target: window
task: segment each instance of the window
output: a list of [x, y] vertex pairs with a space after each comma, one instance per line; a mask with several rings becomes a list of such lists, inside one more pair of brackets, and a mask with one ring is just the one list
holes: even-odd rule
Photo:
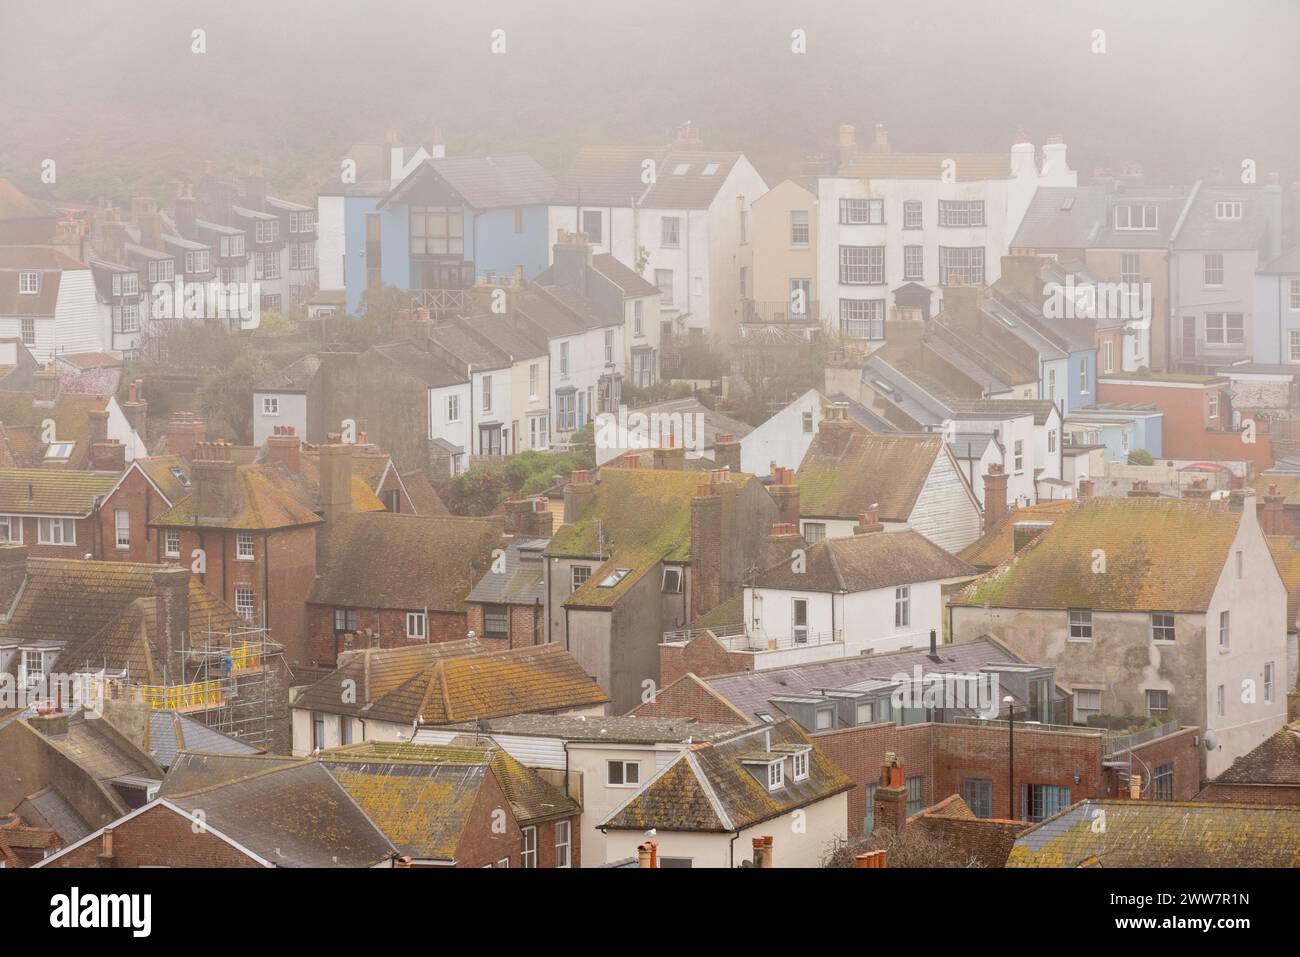
[[661, 219], [661, 245], [667, 248], [676, 248], [680, 246], [680, 228], [681, 224], [680, 217], [672, 217], [666, 216]]
[[904, 229], [918, 229], [922, 228], [923, 222], [923, 203], [920, 201], [905, 201], [903, 204], [903, 217], [904, 221], [903, 225]]
[[682, 569], [678, 567], [674, 567], [670, 566], [663, 569], [661, 588], [662, 593], [679, 594], [682, 590]]
[[1293, 311], [1300, 311], [1300, 279], [1292, 279], [1289, 283], [1289, 308]]
[[963, 783], [962, 795], [965, 802], [977, 818], [986, 819], [992, 818], [992, 781], [984, 779], [966, 779]]
[[805, 540], [810, 546], [826, 539], [826, 527], [825, 523], [813, 522], [805, 522], [802, 529]]
[[1111, 373], [1114, 369], [1114, 344], [1112, 340], [1107, 339], [1102, 344], [1102, 370], [1106, 373]]
[[[174, 279], [174, 260], [169, 259], [155, 261], [157, 263], [150, 263], [151, 281], [164, 282], [172, 282]], [[155, 266], [156, 264], [156, 281], [154, 278]]]
[[261, 243], [273, 242], [278, 238], [279, 228], [279, 223], [278, 219], [271, 219], [269, 220], [258, 220], [255, 224], [255, 238], [256, 242]]
[[839, 253], [840, 272], [839, 279], [842, 284], [879, 284], [885, 281], [884, 265], [886, 249], [882, 246], [847, 246], [841, 245]]
[[608, 328], [604, 333], [604, 362], [608, 365], [614, 363], [614, 331]]
[[352, 717], [340, 714], [339, 719], [339, 739], [341, 745], [349, 745], [353, 743]]
[[569, 868], [571, 864], [571, 821], [564, 820], [555, 822], [555, 868]]
[[19, 274], [19, 293], [25, 295], [35, 295], [40, 293], [40, 273], [32, 271], [21, 271]]
[[1225, 220], [1238, 220], [1243, 218], [1244, 212], [1244, 204], [1239, 201], [1217, 201], [1215, 207], [1215, 213], [1216, 219]]
[[830, 708], [818, 708], [815, 714], [815, 730], [820, 731], [833, 729], [834, 724], [834, 709]]
[[531, 363], [529, 367], [529, 396], [530, 400], [537, 400], [539, 393], [540, 368], [538, 363]]
[[938, 225], [942, 227], [977, 227], [985, 225], [985, 206], [983, 200], [965, 201], [950, 201], [940, 200], [938, 204]]
[[1221, 650], [1225, 650], [1229, 648], [1230, 642], [1230, 612], [1225, 610], [1220, 613], [1219, 622], [1219, 646]]
[[18, 516], [0, 516], [0, 543], [22, 542], [22, 519]]
[[767, 764], [767, 787], [769, 791], [782, 787], [784, 784], [784, 761], [776, 761]]
[[1153, 612], [1151, 616], [1152, 641], [1171, 643], [1175, 641], [1175, 619], [1173, 613], [1159, 612]]
[[855, 710], [855, 724], [860, 725], [865, 725], [873, 723], [875, 715], [875, 711], [874, 702], [867, 701], [858, 703]]
[[408, 638], [417, 638], [422, 639], [427, 637], [427, 613], [422, 612], [408, 612], [406, 615], [406, 633]]
[[638, 337], [644, 336], [644, 301], [639, 299], [633, 301], [633, 327], [634, 335]]
[[463, 210], [458, 207], [429, 207], [411, 207], [409, 212], [410, 254], [414, 256], [461, 256], [464, 251], [464, 233]]
[[252, 533], [244, 532], [238, 532], [236, 539], [236, 559], [242, 561], [252, 561], [255, 557], [255, 548], [254, 537]]
[[808, 638], [808, 600], [803, 598], [792, 598], [792, 638], [797, 643], [806, 643]]
[[738, 291], [741, 299], [748, 298], [748, 267], [739, 267]]
[[138, 303], [131, 303], [112, 307], [113, 325], [113, 332], [125, 334], [138, 332], [140, 327], [140, 308]]
[[874, 782], [866, 785], [865, 802], [864, 833], [870, 834], [874, 828], [874, 813], [875, 797], [878, 786]]
[[394, 489], [384, 490], [380, 495], [386, 511], [394, 513], [401, 513], [401, 494], [400, 490]]
[[556, 431], [561, 432], [571, 432], [577, 428], [576, 415], [576, 394], [572, 391], [556, 392]]
[[76, 545], [75, 526], [75, 520], [66, 518], [38, 518], [38, 544], [59, 545]]
[[1047, 398], [1051, 399], [1055, 399], [1056, 383], [1056, 371], [1054, 368], [1048, 370], [1047, 379]]
[[905, 628], [910, 627], [910, 585], [902, 585], [895, 588], [894, 608], [895, 612], [895, 628]]
[[1237, 344], [1244, 343], [1244, 315], [1240, 313], [1206, 313], [1206, 343], [1211, 344]]
[[983, 247], [939, 247], [940, 263], [940, 285], [983, 285], [985, 277], [985, 251]]
[[521, 867], [526, 868], [537, 868], [537, 828], [532, 826], [522, 828]]
[[662, 305], [673, 305], [674, 300], [673, 283], [673, 271], [670, 269], [655, 269], [655, 284], [660, 292], [660, 300]]
[[116, 548], [123, 550], [129, 549], [130, 543], [130, 518], [129, 511], [125, 509], [116, 509], [114, 513], [115, 523], [115, 540]]
[[1263, 685], [1264, 703], [1270, 703], [1273, 701], [1274, 677], [1275, 666], [1273, 662], [1266, 662], [1264, 666], [1263, 681]]
[[908, 245], [903, 248], [904, 272], [903, 279], [918, 281], [923, 280], [924, 268], [924, 248], [919, 245]]
[[569, 373], [570, 346], [570, 342], [561, 342], [560, 347], [559, 358], [560, 374], [562, 378], [567, 377]]
[[503, 638], [508, 636], [508, 608], [503, 605], [485, 605], [483, 609], [484, 635], [492, 637]]
[[1114, 229], [1119, 230], [1154, 230], [1158, 228], [1158, 207], [1152, 204], [1140, 205], [1117, 205], [1114, 209]]
[[357, 611], [353, 608], [336, 608], [334, 611], [334, 631], [337, 633], [354, 633], [357, 629]]
[[1056, 452], [1057, 438], [1057, 431], [1054, 429], [1049, 429], [1047, 435], [1047, 452], [1051, 454]]
[[607, 785], [613, 787], [635, 787], [639, 785], [639, 762], [634, 761], [608, 760], [607, 765]]
[[749, 231], [750, 213], [748, 209], [742, 209], [739, 214], [739, 223], [740, 243], [749, 243]]
[[815, 425], [813, 412], [809, 411], [802, 412], [802, 429], [804, 434], [813, 434]]
[[1089, 366], [1088, 359], [1084, 356], [1080, 361], [1080, 382], [1079, 387], [1082, 394], [1088, 394], [1089, 390], [1088, 374]]
[[279, 416], [279, 410], [278, 397], [263, 397], [262, 402], [262, 411], [263, 415], [272, 416]]
[[1023, 440], [1017, 439], [1014, 443], [1013, 465], [1015, 473], [1021, 473], [1024, 468], [1024, 459]]
[[1121, 254], [1120, 281], [1127, 285], [1140, 283], [1139, 264], [1139, 257], [1137, 253], [1127, 252]]
[[139, 278], [138, 274], [133, 272], [122, 275], [121, 280], [121, 294], [124, 296], [135, 296], [139, 295]]
[[481, 380], [481, 388], [482, 392], [481, 399], [481, 405], [483, 413], [490, 413], [492, 410], [492, 377], [489, 375], [484, 375]]
[[803, 248], [809, 246], [810, 238], [809, 213], [805, 210], [797, 210], [790, 213], [791, 227], [790, 225], [791, 247]]
[[323, 715], [318, 713], [313, 713], [313, 750], [320, 750], [325, 748], [325, 720]]
[[1152, 793], [1151, 798], [1158, 801], [1174, 801], [1174, 766], [1171, 762], [1155, 767], [1151, 780]]
[[316, 248], [314, 243], [309, 242], [305, 243], [296, 243], [291, 246], [291, 269], [302, 270], [314, 269], [316, 265]]
[[1219, 399], [1217, 393], [1209, 393], [1207, 403], [1207, 417], [1211, 419], [1218, 419], [1218, 414]]
[[235, 589], [235, 609], [239, 615], [248, 621], [252, 621], [254, 616], [254, 600], [252, 587], [245, 585], [238, 585]]
[[1069, 610], [1068, 614], [1069, 626], [1069, 640], [1090, 641], [1093, 636], [1091, 610]]
[[1294, 362], [1300, 362], [1300, 330], [1289, 330], [1289, 361]]
[[905, 785], [907, 798], [907, 813], [909, 817], [920, 812], [924, 809], [923, 786], [924, 780], [921, 775], [906, 777]]
[[166, 530], [164, 537], [164, 552], [166, 557], [179, 557], [180, 553], [180, 535], [178, 530]]
[[280, 278], [280, 259], [278, 250], [270, 250], [262, 251], [254, 252], [254, 278], [258, 280], [271, 280]]
[[1216, 687], [1216, 714], [1220, 717], [1225, 716], [1225, 686], [1221, 684]]
[[871, 340], [883, 340], [885, 336], [884, 328], [885, 316], [885, 300], [840, 299], [840, 325], [842, 334], [847, 338]]
[[451, 395], [447, 397], [447, 406], [446, 419], [448, 423], [460, 422], [460, 397], [457, 395]]
[[602, 213], [597, 210], [585, 210], [582, 217], [582, 230], [591, 244], [598, 245], [603, 242], [603, 220]]
[[805, 780], [808, 776], [809, 756], [809, 751], [799, 751], [792, 756], [792, 764], [793, 780], [798, 781]]
[[588, 566], [576, 565], [571, 567], [571, 591], [576, 591], [590, 579], [592, 569]]
[[1205, 254], [1204, 261], [1204, 286], [1221, 286], [1224, 282], [1224, 264], [1223, 255], [1218, 253]]
[[35, 323], [34, 319], [29, 317], [24, 317], [21, 321], [21, 332], [23, 344], [28, 346], [36, 344]]
[[1101, 713], [1101, 691], [1093, 689], [1075, 689], [1073, 695], [1074, 723], [1086, 724], [1090, 716]]
[[1021, 792], [1021, 819], [1037, 823], [1067, 808], [1070, 804], [1070, 791], [1067, 787], [1031, 784], [1022, 784], [1020, 788]]
[[1152, 716], [1162, 716], [1169, 711], [1169, 691], [1149, 689], [1145, 692], [1147, 715]]
[[883, 211], [883, 199], [841, 198], [840, 203], [840, 224], [867, 224], [874, 225], [883, 224], [884, 220]]

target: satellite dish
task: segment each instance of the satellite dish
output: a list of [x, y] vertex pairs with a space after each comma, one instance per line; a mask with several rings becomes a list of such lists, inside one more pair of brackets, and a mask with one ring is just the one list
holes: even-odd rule
[[1207, 751], [1212, 751], [1216, 749], [1218, 745], [1216, 733], [1212, 730], [1206, 730], [1202, 738], [1204, 746]]

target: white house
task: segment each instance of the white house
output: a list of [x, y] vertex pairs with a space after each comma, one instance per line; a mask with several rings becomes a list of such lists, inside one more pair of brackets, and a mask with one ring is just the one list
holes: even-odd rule
[[112, 347], [111, 330], [107, 314], [100, 309], [91, 267], [49, 246], [0, 246], [0, 337], [19, 338], [37, 360], [46, 362], [56, 353], [85, 353], [109, 351]]
[[757, 475], [769, 474], [772, 463], [784, 468], [797, 468], [812, 443], [824, 415], [823, 409], [829, 400], [818, 390], [810, 389], [740, 439], [741, 453], [741, 471]]
[[1075, 186], [1077, 175], [1067, 167], [1065, 144], [1051, 143], [1043, 147], [1041, 164], [1032, 143], [1016, 143], [1007, 154], [894, 153], [883, 127], [877, 126], [873, 146], [859, 150], [853, 126], [840, 126], [840, 163], [837, 173], [818, 179], [819, 235], [818, 295], [824, 324], [853, 339], [884, 340], [884, 320], [891, 309], [918, 309], [928, 301], [929, 315], [937, 314], [942, 285], [991, 284], [1000, 275], [1000, 263], [1038, 186]]

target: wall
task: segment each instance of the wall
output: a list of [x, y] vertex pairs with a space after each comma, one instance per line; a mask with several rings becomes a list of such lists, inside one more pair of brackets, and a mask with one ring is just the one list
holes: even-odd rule
[[[115, 868], [163, 867], [258, 867], [263, 866], [208, 829], [195, 829], [193, 820], [161, 804], [157, 804], [128, 820], [115, 825], [113, 836], [113, 858], [111, 866]], [[103, 850], [103, 837], [94, 837], [84, 844], [43, 866], [55, 868], [95, 868], [101, 866], [97, 857]]]
[[[772, 461], [781, 467], [798, 469], [823, 417], [822, 396], [815, 390], [810, 390], [740, 439], [741, 449], [741, 471], [758, 476], [769, 475]], [[804, 431], [803, 417], [806, 412], [812, 415], [812, 431]]]
[[544, 206], [523, 207], [523, 230], [516, 233], [516, 207], [485, 210], [465, 209], [465, 258], [474, 262], [476, 275], [480, 277], [492, 272], [499, 278], [514, 277], [516, 267], [523, 266], [524, 279], [532, 279], [546, 268], [550, 260], [550, 234], [548, 230], [548, 209]]
[[[358, 636], [355, 647], [367, 647], [371, 641], [374, 647], [391, 648], [427, 643], [425, 638], [409, 638], [406, 633], [406, 610], [358, 608], [357, 613]], [[339, 653], [353, 647], [336, 639], [334, 631], [334, 605], [313, 604], [305, 605], [308, 634], [305, 659], [318, 666], [333, 667]], [[441, 642], [465, 639], [467, 630], [466, 613], [429, 611], [427, 615], [428, 642]], [[364, 633], [368, 629], [374, 632], [374, 639], [366, 637]]]
[[[151, 520], [166, 511], [168, 506], [162, 497], [139, 470], [130, 470], [118, 487], [101, 505], [97, 512], [99, 550], [96, 557], [102, 560], [150, 563], [162, 561], [159, 540], [162, 531], [148, 526]], [[129, 546], [125, 549], [117, 548], [115, 511], [125, 509], [129, 514]]]
[[[277, 426], [292, 426], [299, 437], [308, 437], [308, 424], [307, 395], [303, 393], [273, 392], [253, 392], [253, 445], [261, 447]], [[263, 397], [275, 397], [278, 401], [278, 414], [273, 415], [263, 412]]]

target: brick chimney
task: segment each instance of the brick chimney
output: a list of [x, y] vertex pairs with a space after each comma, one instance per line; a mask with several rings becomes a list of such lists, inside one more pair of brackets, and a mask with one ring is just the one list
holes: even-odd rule
[[638, 846], [638, 868], [658, 868], [657, 847], [657, 842], [650, 840]]
[[189, 593], [190, 569], [179, 565], [170, 565], [153, 572], [154, 612], [154, 666], [162, 678], [172, 684], [184, 681], [182, 653], [187, 644], [190, 627], [190, 610]]
[[51, 405], [56, 401], [59, 393], [59, 376], [52, 362], [32, 373], [33, 404]]
[[180, 183], [177, 187], [176, 196], [173, 203], [174, 219], [178, 231], [183, 238], [193, 239], [196, 232], [195, 223], [196, 219], [195, 204], [192, 184]]
[[777, 505], [778, 522], [793, 524], [798, 531], [800, 524], [800, 504], [799, 487], [796, 483], [794, 470], [776, 466], [774, 462], [771, 467], [774, 482], [767, 487], [769, 495]]
[[95, 471], [111, 472], [120, 473], [126, 469], [126, 448], [121, 442], [115, 439], [94, 443], [91, 447], [91, 468]]
[[855, 535], [868, 534], [883, 531], [884, 527], [880, 521], [878, 505], [874, 504], [860, 515], [858, 523], [854, 526], [853, 531]]
[[7, 612], [25, 580], [27, 566], [28, 550], [24, 544], [18, 543], [0, 544], [0, 608]]
[[723, 509], [723, 499], [714, 483], [699, 485], [691, 504], [691, 538], [690, 549], [691, 571], [691, 618], [695, 618], [716, 607], [721, 601]]
[[571, 524], [577, 522], [594, 496], [595, 488], [590, 472], [585, 470], [574, 470], [571, 474], [569, 483], [564, 487], [564, 524]]
[[200, 520], [225, 520], [234, 517], [239, 501], [237, 468], [231, 457], [231, 447], [223, 442], [201, 442], [194, 445], [191, 473], [194, 501], [193, 514]]
[[195, 446], [206, 441], [206, 422], [193, 412], [183, 411], [173, 414], [165, 428], [166, 446], [167, 452], [191, 460], [195, 459]]
[[733, 473], [741, 472], [741, 447], [740, 443], [733, 434], [720, 434], [715, 437], [714, 448], [714, 461], [717, 466], [729, 468]]
[[1267, 495], [1263, 496], [1263, 503], [1261, 519], [1261, 525], [1263, 532], [1267, 535], [1283, 535], [1283, 512], [1285, 497], [1278, 492], [1278, 486], [1274, 483], [1269, 483]]
[[770, 869], [774, 867], [773, 858], [774, 851], [773, 844], [773, 837], [769, 835], [752, 838], [753, 867], [757, 868]]
[[989, 470], [984, 476], [984, 519], [983, 530], [988, 533], [1007, 513], [1007, 494], [1008, 476], [1000, 464], [995, 463], [990, 465]]
[[1044, 285], [1041, 279], [1041, 262], [1037, 256], [1019, 256], [1007, 255], [1001, 257], [1001, 275], [997, 286], [1019, 293], [1032, 304], [1039, 305], [1044, 301]]
[[844, 403], [830, 403], [826, 406], [824, 417], [818, 428], [818, 439], [820, 450], [824, 455], [840, 456], [845, 452], [851, 438], [856, 431], [854, 424], [848, 417], [848, 406]]
[[856, 855], [854, 859], [854, 868], [866, 868], [870, 869], [887, 867], [887, 850], [875, 850]]
[[92, 448], [95, 444], [107, 442], [108, 436], [108, 426], [109, 414], [105, 407], [105, 403], [102, 397], [96, 400], [96, 406], [88, 414], [88, 431], [87, 435], [88, 441]]
[[103, 828], [101, 839], [101, 850], [96, 856], [96, 868], [111, 868], [115, 866], [114, 839], [114, 827], [110, 825]]
[[143, 379], [136, 379], [129, 388], [127, 401], [122, 404], [122, 410], [131, 428], [135, 431], [142, 441], [147, 441], [146, 432], [148, 403], [143, 397]]
[[652, 450], [653, 468], [657, 470], [673, 470], [680, 471], [685, 470], [686, 450], [683, 446], [676, 445], [674, 436], [669, 435], [665, 440], [666, 444]]
[[1079, 481], [1077, 496], [1078, 500], [1083, 501], [1092, 498], [1094, 493], [1095, 485], [1093, 479], [1083, 479]]
[[582, 233], [573, 233], [562, 229], [557, 231], [557, 240], [553, 248], [554, 257], [552, 273], [555, 285], [563, 287], [585, 296], [588, 291], [588, 284], [592, 269], [592, 252], [586, 235]]
[[1208, 487], [1208, 478], [1193, 478], [1190, 485], [1184, 488], [1182, 492], [1182, 497], [1186, 499], [1209, 500], [1210, 496], [1210, 491]]
[[982, 288], [977, 286], [952, 285], [943, 287], [943, 313], [945, 324], [954, 329], [965, 331], [973, 334], [978, 330], [984, 295]]
[[549, 538], [553, 530], [553, 516], [548, 507], [548, 500], [543, 496], [532, 497], [520, 496], [509, 500], [504, 504], [505, 516], [505, 530], [507, 534], [527, 538]]
[[151, 250], [162, 251], [162, 224], [156, 201], [149, 197], [134, 197], [132, 201], [132, 216], [138, 228], [140, 236], [140, 245]]
[[301, 457], [302, 439], [297, 434], [294, 426], [274, 426], [273, 434], [266, 439], [267, 458], [271, 462], [280, 465], [292, 474], [298, 474], [301, 469]]
[[1149, 489], [1149, 480], [1133, 480], [1131, 488], [1126, 497], [1135, 498], [1157, 498], [1160, 494], [1157, 490]]
[[794, 523], [773, 523], [765, 543], [763, 570], [769, 569], [790, 561], [792, 552], [796, 549], [807, 549], [807, 544], [799, 531], [799, 526]]
[[319, 467], [320, 483], [319, 494], [321, 511], [327, 525], [332, 524], [338, 516], [352, 511], [352, 446], [347, 444], [337, 443], [322, 445], [319, 450]]
[[907, 813], [907, 795], [903, 767], [894, 752], [888, 752], [881, 768], [880, 780], [875, 795], [875, 805], [872, 834], [888, 827], [901, 834], [906, 827]]

